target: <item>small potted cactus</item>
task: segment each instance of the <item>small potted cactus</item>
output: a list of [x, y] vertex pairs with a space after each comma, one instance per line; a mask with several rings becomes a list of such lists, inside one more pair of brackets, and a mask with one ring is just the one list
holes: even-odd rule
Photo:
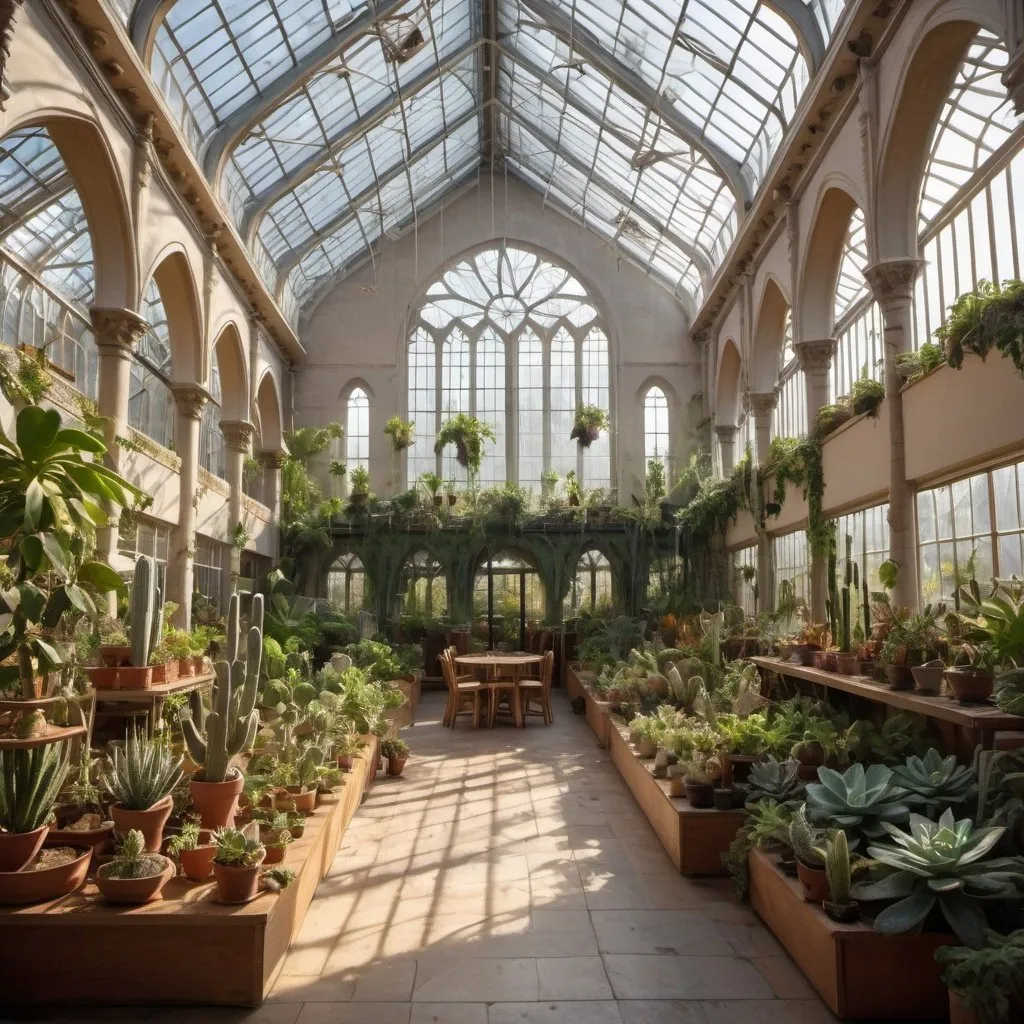
[[401, 776], [408, 758], [409, 752], [409, 746], [402, 739], [384, 739], [381, 746], [382, 756], [387, 759], [387, 775], [393, 777]]
[[177, 834], [171, 837], [167, 844], [167, 852], [178, 864], [183, 875], [191, 881], [199, 882], [206, 881], [212, 873], [214, 856], [216, 852], [216, 846], [212, 843], [203, 840], [210, 835], [202, 830], [197, 820], [190, 819], [183, 822]]
[[217, 884], [219, 902], [226, 904], [241, 904], [249, 902], [257, 895], [260, 870], [267, 854], [263, 845], [255, 836], [256, 827], [254, 823], [241, 830], [233, 827], [218, 829], [212, 837], [216, 850], [213, 863], [213, 871]]
[[829, 888], [825, 868], [825, 852], [815, 841], [818, 837], [806, 817], [805, 805], [801, 805], [794, 813], [788, 828], [789, 838], [796, 860], [798, 878], [801, 884], [805, 901], [820, 904], [829, 896]]
[[826, 842], [825, 870], [828, 884], [829, 898], [823, 902], [823, 908], [830, 918], [841, 923], [850, 923], [859, 917], [859, 904], [851, 898], [852, 883], [848, 841], [845, 832], [840, 829]]
[[136, 561], [131, 587], [129, 634], [131, 646], [131, 664], [120, 668], [118, 674], [118, 687], [122, 689], [149, 689], [153, 683], [153, 667], [150, 659], [154, 651], [160, 649], [163, 623], [160, 591], [156, 584], [156, 570], [153, 558], [141, 554]]
[[163, 886], [174, 876], [176, 868], [170, 859], [160, 854], [147, 851], [145, 838], [141, 831], [133, 829], [126, 834], [120, 848], [112, 860], [98, 868], [95, 875], [96, 884], [104, 898], [111, 903], [142, 904], [161, 899]]

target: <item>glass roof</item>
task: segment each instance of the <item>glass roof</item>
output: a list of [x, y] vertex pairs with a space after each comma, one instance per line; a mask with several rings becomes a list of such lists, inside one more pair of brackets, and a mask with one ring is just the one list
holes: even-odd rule
[[66, 299], [87, 307], [93, 296], [94, 282], [92, 246], [82, 205], [63, 160], [45, 128], [26, 128], [9, 133], [0, 143], [0, 247], [20, 260], [36, 273], [41, 281]]
[[[245, 238], [264, 279], [294, 319], [327, 282], [370, 257], [382, 234], [398, 232], [493, 157], [670, 289], [693, 311], [736, 233], [739, 209], [754, 195], [846, 3], [841, 0], [496, 0], [497, 23], [483, 39], [489, 0], [179, 0], [168, 5], [137, 4], [130, 22], [135, 40], [152, 39], [151, 72]], [[491, 52], [497, 54], [497, 69], [484, 66]], [[155, 27], [137, 23], [157, 16]]]
[[868, 294], [869, 289], [863, 268], [869, 263], [865, 216], [859, 207], [854, 207], [852, 212], [839, 268], [834, 308], [834, 317], [836, 324]]

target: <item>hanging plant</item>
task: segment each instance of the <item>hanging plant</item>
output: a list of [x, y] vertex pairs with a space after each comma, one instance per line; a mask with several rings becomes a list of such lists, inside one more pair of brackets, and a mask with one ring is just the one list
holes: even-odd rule
[[401, 420], [399, 416], [393, 416], [388, 419], [383, 432], [391, 437], [393, 450], [399, 452], [412, 446], [414, 442], [414, 423]]
[[475, 476], [479, 471], [483, 456], [483, 445], [484, 439], [496, 443], [496, 436], [492, 427], [476, 418], [465, 413], [460, 413], [441, 426], [434, 448], [435, 454], [439, 454], [450, 444], [456, 445], [456, 455], [458, 462]]
[[588, 447], [599, 438], [601, 430], [609, 430], [609, 421], [607, 413], [596, 405], [580, 403], [577, 407], [570, 438], [577, 441], [580, 447]]
[[835, 404], [825, 405], [819, 409], [815, 418], [814, 429], [814, 438], [822, 440], [852, 418], [853, 413], [846, 396], [841, 396]]

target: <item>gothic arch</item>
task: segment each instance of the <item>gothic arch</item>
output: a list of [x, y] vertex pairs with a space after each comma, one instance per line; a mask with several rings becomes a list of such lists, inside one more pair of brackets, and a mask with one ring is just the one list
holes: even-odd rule
[[754, 324], [753, 341], [753, 355], [754, 379], [749, 381], [752, 391], [770, 391], [775, 387], [780, 369], [779, 362], [783, 347], [789, 305], [776, 279], [770, 275], [765, 282]]
[[174, 381], [188, 383], [205, 380], [202, 349], [203, 326], [202, 307], [190, 265], [182, 249], [175, 245], [155, 267], [151, 276], [158, 290], [166, 313], [171, 351], [172, 377]]
[[221, 418], [226, 421], [245, 421], [248, 417], [248, 374], [245, 351], [240, 334], [235, 323], [229, 321], [218, 334], [213, 349], [214, 357], [218, 368], [222, 393], [221, 408]]
[[715, 418], [717, 426], [736, 426], [738, 421], [742, 362], [738, 347], [730, 337], [724, 344], [719, 364], [716, 385]]
[[271, 371], [266, 368], [257, 387], [255, 404], [258, 417], [260, 442], [262, 450], [272, 452], [285, 450], [281, 406], [276, 382]]
[[833, 184], [826, 187], [820, 198], [806, 246], [797, 295], [800, 306], [799, 322], [802, 338], [809, 340], [821, 340], [832, 337], [835, 325], [834, 315], [836, 290], [845, 243], [852, 215], [859, 204], [845, 187]]

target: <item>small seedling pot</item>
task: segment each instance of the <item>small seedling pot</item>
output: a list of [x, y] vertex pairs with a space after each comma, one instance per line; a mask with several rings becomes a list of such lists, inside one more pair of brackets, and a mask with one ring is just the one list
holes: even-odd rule
[[713, 799], [714, 807], [719, 810], [732, 810], [734, 805], [734, 796], [732, 788], [715, 788], [713, 795]]
[[802, 887], [804, 900], [813, 903], [820, 904], [828, 898], [829, 890], [826, 871], [823, 867], [811, 866], [806, 864], [798, 858], [796, 863], [797, 867], [797, 875]]
[[198, 846], [191, 850], [183, 851], [178, 855], [182, 872], [187, 879], [198, 882], [206, 881], [212, 873], [213, 861], [216, 851], [216, 846], [212, 844]]

